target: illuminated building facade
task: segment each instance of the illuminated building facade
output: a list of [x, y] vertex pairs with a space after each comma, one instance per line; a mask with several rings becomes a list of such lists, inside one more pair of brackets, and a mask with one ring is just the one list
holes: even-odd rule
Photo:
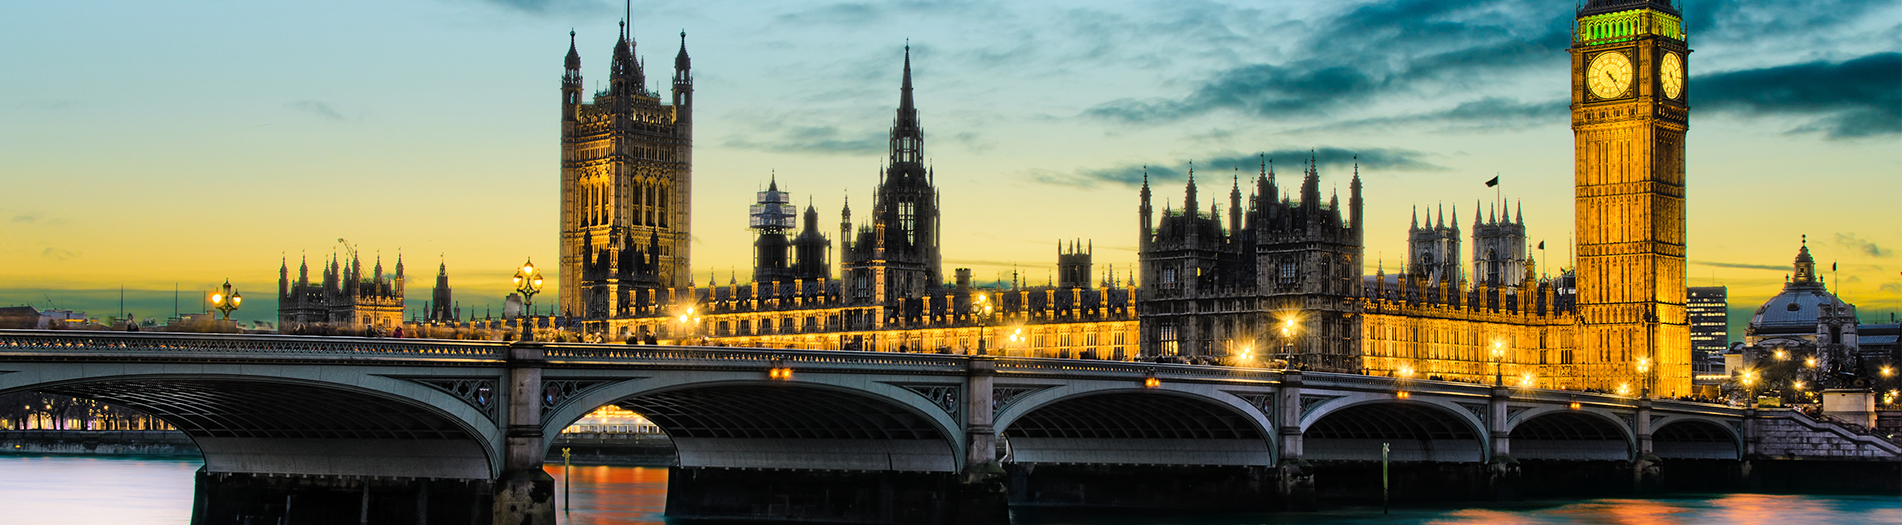
[[321, 282], [313, 283], [309, 280], [307, 260], [301, 262], [296, 281], [290, 280], [286, 261], [280, 266], [279, 297], [279, 329], [287, 331], [299, 326], [320, 325], [389, 329], [402, 324], [404, 312], [404, 268], [399, 254], [393, 276], [386, 277], [379, 257], [371, 274], [365, 275], [359, 257], [352, 253], [349, 266], [343, 266], [336, 257], [322, 270]]
[[1189, 174], [1181, 211], [1164, 209], [1159, 221], [1154, 215], [1147, 175], [1139, 194], [1139, 253], [1143, 288], [1140, 300], [1143, 349], [1148, 355], [1216, 357], [1225, 360], [1271, 356], [1317, 371], [1358, 372], [1359, 307], [1362, 256], [1361, 185], [1356, 168], [1345, 210], [1337, 196], [1321, 201], [1318, 171], [1311, 162], [1302, 174], [1297, 201], [1280, 192], [1273, 172], [1264, 162], [1245, 209], [1238, 180], [1232, 182], [1226, 218], [1219, 204], [1212, 204], [1205, 214], [1199, 206], [1193, 170]]
[[1589, 376], [1593, 387], [1611, 389], [1623, 384], [1648, 384], [1658, 396], [1690, 393], [1691, 363], [1690, 328], [1685, 306], [1685, 137], [1688, 127], [1686, 68], [1688, 50], [1679, 12], [1668, 0], [1589, 0], [1578, 10], [1571, 56], [1572, 86], [1571, 114], [1575, 138], [1575, 206], [1578, 270], [1581, 363], [1606, 372]]
[[[608, 87], [584, 101], [579, 54], [572, 41], [562, 78], [561, 130], [559, 311], [566, 315], [595, 318], [630, 314], [640, 289], [689, 286], [693, 86], [684, 33], [672, 80], [671, 104], [663, 103], [661, 93], [648, 90], [643, 64], [637, 61], [634, 41], [625, 22], [614, 48]], [[589, 268], [605, 261], [605, 267]]]
[[[1524, 278], [1509, 286], [1494, 286], [1483, 281], [1471, 286], [1434, 280], [1425, 272], [1386, 275], [1383, 270], [1367, 280], [1365, 299], [1360, 303], [1366, 336], [1360, 341], [1363, 373], [1422, 379], [1434, 379], [1553, 388], [1583, 388], [1593, 370], [1579, 365], [1576, 348], [1576, 322], [1569, 274], [1550, 279]], [[1536, 263], [1528, 259], [1516, 273], [1536, 277]]]

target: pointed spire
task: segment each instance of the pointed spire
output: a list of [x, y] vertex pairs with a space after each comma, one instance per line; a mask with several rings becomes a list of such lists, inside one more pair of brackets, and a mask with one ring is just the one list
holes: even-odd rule
[[1522, 201], [1515, 202], [1515, 217], [1514, 222], [1519, 225], [1523, 226], [1524, 223], [1523, 218], [1523, 212]]
[[686, 34], [684, 28], [680, 33], [681, 45], [676, 57], [676, 70], [683, 71], [690, 69], [690, 60], [686, 48]]
[[576, 33], [572, 28], [570, 32], [571, 40], [571, 45], [565, 59], [565, 69], [572, 70], [578, 70], [581, 65], [575, 39]]
[[890, 161], [894, 166], [900, 163], [921, 163], [923, 159], [922, 147], [923, 135], [914, 101], [910, 54], [910, 47], [907, 39], [904, 54], [904, 61], [901, 86], [901, 100], [890, 135]]
[[1417, 230], [1419, 223], [1419, 212], [1417, 204], [1413, 207], [1412, 218], [1412, 224], [1409, 230]]
[[[1439, 206], [1438, 215], [1438, 221], [1435, 227], [1438, 228], [1444, 228], [1446, 216], [1443, 203]], [[1455, 217], [1455, 223], [1457, 220]]]

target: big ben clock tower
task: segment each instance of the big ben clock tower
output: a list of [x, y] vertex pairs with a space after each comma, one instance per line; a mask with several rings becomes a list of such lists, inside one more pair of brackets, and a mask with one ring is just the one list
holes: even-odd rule
[[1582, 326], [1581, 357], [1574, 372], [1587, 386], [1657, 396], [1690, 394], [1691, 352], [1686, 311], [1685, 140], [1688, 122], [1686, 79], [1687, 45], [1679, 11], [1671, 0], [1588, 0], [1578, 12], [1572, 48], [1572, 124], [1575, 134], [1575, 216], [1578, 245], [1578, 314]]

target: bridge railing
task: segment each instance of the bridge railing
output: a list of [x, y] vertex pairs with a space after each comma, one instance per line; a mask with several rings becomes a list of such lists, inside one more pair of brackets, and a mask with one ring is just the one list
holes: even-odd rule
[[1282, 378], [1280, 370], [1274, 369], [1159, 363], [1137, 363], [1080, 359], [1011, 357], [996, 358], [996, 367], [999, 374], [1028, 375], [1098, 376], [1122, 378], [1141, 378], [1153, 373], [1159, 380], [1215, 380], [1249, 382], [1278, 382]]
[[596, 344], [564, 344], [554, 343], [541, 345], [547, 362], [562, 364], [629, 364], [707, 368], [767, 368], [777, 364], [795, 369], [887, 370], [892, 371], [962, 373], [965, 369], [964, 356], [828, 350], [754, 349], [718, 347], [667, 346]]
[[58, 358], [63, 357], [123, 357], [146, 356], [224, 358], [264, 356], [307, 359], [371, 359], [482, 361], [499, 361], [507, 358], [507, 343], [444, 340], [293, 336], [249, 334], [216, 334], [148, 332], [106, 332], [47, 330], [0, 330], [0, 357]]

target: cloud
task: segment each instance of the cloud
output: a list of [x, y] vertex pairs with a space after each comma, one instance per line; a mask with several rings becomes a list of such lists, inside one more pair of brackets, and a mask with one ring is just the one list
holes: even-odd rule
[[48, 247], [43, 250], [40, 255], [44, 258], [60, 261], [64, 261], [76, 257], [78, 253], [67, 250]]
[[1872, 242], [1861, 238], [1853, 233], [1836, 233], [1836, 241], [1838, 245], [1853, 249], [1863, 254], [1875, 257], [1888, 257], [1894, 255], [1893, 249], [1884, 249]]
[[1902, 134], [1902, 69], [1902, 53], [1888, 52], [1868, 55], [1840, 62], [1817, 61], [1724, 72], [1694, 77], [1690, 99], [1699, 109], [1748, 116], [1789, 116], [1809, 119], [1806, 123], [1790, 130], [1794, 133], [1821, 132], [1830, 140]]
[[298, 111], [308, 113], [320, 117], [336, 121], [341, 121], [346, 120], [345, 116], [333, 106], [325, 102], [314, 100], [301, 100], [285, 104], [285, 107]]
[[39, 212], [29, 212], [17, 215], [11, 218], [11, 223], [30, 224], [40, 221], [45, 216]]
[[532, 14], [545, 14], [561, 12], [588, 12], [597, 11], [605, 8], [606, 4], [598, 1], [588, 0], [480, 0], [481, 3]]
[[1902, 294], [1902, 282], [1889, 282], [1891, 283], [1886, 283], [1878, 287], [1878, 291], [1891, 293]]
[[735, 136], [725, 141], [724, 146], [787, 153], [800, 153], [830, 155], [865, 155], [886, 152], [889, 144], [888, 132], [880, 131], [844, 132], [838, 126], [826, 125], [806, 125], [802, 126], [768, 126], [763, 129], [772, 133], [767, 137]]
[[1526, 102], [1500, 97], [1487, 97], [1466, 102], [1445, 110], [1414, 114], [1353, 120], [1321, 126], [1332, 129], [1383, 128], [1405, 126], [1426, 126], [1444, 130], [1487, 131], [1505, 131], [1516, 130], [1526, 126], [1562, 121], [1569, 110], [1569, 103], [1564, 100], [1550, 100], [1543, 102]]
[[1313, 24], [1310, 34], [1287, 54], [1299, 59], [1245, 64], [1216, 71], [1179, 97], [1147, 100], [1123, 99], [1100, 104], [1085, 111], [1084, 115], [1123, 122], [1170, 121], [1224, 109], [1268, 120], [1322, 116], [1398, 93], [1423, 92], [1478, 83], [1491, 76], [1508, 75], [1524, 69], [1562, 63], [1569, 30], [1569, 11], [1508, 1], [1412, 0], [1366, 4]]
[[[1353, 149], [1333, 147], [1321, 147], [1312, 149], [1288, 149], [1252, 154], [1226, 154], [1192, 161], [1196, 168], [1205, 175], [1212, 172], [1217, 176], [1238, 171], [1250, 176], [1258, 171], [1264, 158], [1271, 162], [1279, 161], [1277, 170], [1286, 173], [1298, 172], [1311, 156], [1325, 174], [1349, 169], [1357, 163], [1362, 169], [1400, 171], [1440, 171], [1446, 168], [1424, 161], [1425, 153], [1413, 150], [1389, 148]], [[1080, 170], [1070, 174], [1038, 170], [1029, 174], [1031, 180], [1047, 184], [1078, 187], [1093, 187], [1104, 184], [1132, 187], [1139, 186], [1147, 178], [1154, 182], [1186, 180], [1190, 162], [1157, 165], [1128, 164], [1106, 168]]]
[[1692, 261], [1692, 264], [1723, 268], [1750, 269], [1763, 270], [1788, 271], [1792, 268], [1788, 266], [1765, 265], [1734, 263], [1717, 262], [1707, 261]]

